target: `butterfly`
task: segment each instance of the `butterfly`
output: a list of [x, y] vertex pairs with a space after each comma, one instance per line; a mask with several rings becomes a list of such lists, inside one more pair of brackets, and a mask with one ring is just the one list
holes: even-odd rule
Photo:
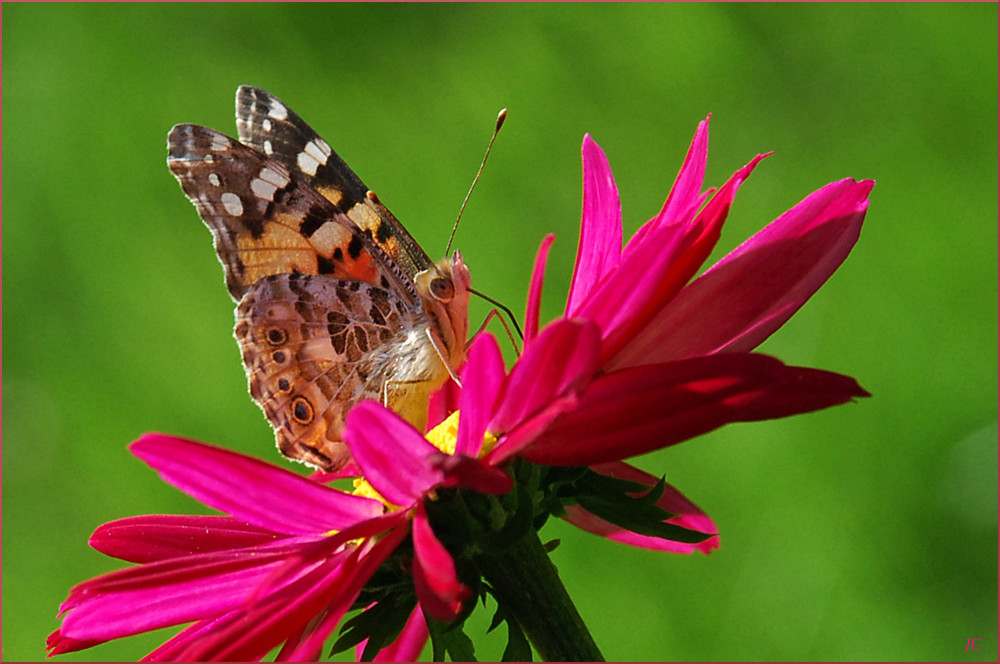
[[168, 133], [168, 166], [212, 233], [230, 295], [237, 302], [235, 332], [247, 374], [250, 393], [275, 430], [277, 446], [285, 456], [330, 472], [340, 470], [352, 459], [342, 436], [348, 410], [365, 398], [380, 401], [422, 431], [426, 424], [428, 399], [465, 359], [470, 276], [460, 252], [434, 263], [401, 224], [323, 139], [279, 99], [263, 89], [240, 85], [235, 96], [238, 141], [212, 129], [194, 124], [177, 124]]

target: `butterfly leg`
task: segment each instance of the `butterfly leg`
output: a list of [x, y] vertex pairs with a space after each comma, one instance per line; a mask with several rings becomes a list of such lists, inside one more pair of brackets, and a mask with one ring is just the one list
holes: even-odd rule
[[514, 335], [505, 319], [498, 309], [493, 308], [488, 313], [484, 321], [474, 334], [470, 338], [466, 346], [466, 350], [470, 346], [476, 337], [485, 330], [489, 322], [494, 318], [498, 318], [503, 326], [508, 337], [515, 351], [516, 357], [520, 357], [521, 352]]
[[428, 327], [425, 332], [425, 333], [435, 351], [441, 360], [452, 380], [460, 387], [462, 386], [461, 382], [448, 361], [446, 353]]

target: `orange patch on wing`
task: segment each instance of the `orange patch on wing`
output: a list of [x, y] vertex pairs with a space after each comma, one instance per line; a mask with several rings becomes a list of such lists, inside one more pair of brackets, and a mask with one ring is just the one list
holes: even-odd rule
[[333, 204], [339, 206], [340, 201], [343, 199], [343, 192], [336, 188], [331, 186], [321, 186], [316, 187], [316, 191]]
[[249, 232], [241, 233], [237, 236], [237, 249], [239, 257], [245, 268], [244, 283], [251, 284], [263, 277], [297, 271], [306, 274], [317, 274], [316, 252], [300, 234], [284, 225], [276, 223], [267, 223], [263, 236], [255, 239]]
[[344, 278], [362, 281], [377, 285], [379, 272], [372, 255], [364, 248], [356, 261], [346, 257], [342, 265], [343, 273], [338, 269], [336, 276], [343, 276]]

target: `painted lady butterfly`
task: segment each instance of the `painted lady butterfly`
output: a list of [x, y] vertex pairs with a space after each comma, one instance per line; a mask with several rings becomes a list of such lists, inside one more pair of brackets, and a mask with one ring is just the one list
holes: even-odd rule
[[236, 95], [238, 142], [206, 126], [176, 124], [168, 134], [168, 165], [212, 232], [230, 295], [237, 301], [235, 334], [240, 346], [252, 396], [274, 428], [279, 449], [285, 456], [333, 472], [351, 460], [347, 446], [340, 440], [349, 408], [365, 398], [381, 401], [422, 430], [426, 422], [428, 398], [465, 359], [470, 275], [459, 252], [435, 264], [374, 194], [305, 122], [273, 95], [256, 87], [240, 86]]

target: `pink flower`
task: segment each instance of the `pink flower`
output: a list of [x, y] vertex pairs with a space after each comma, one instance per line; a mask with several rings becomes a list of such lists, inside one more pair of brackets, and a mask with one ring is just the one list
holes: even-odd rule
[[[868, 395], [853, 378], [826, 371], [786, 365], [774, 358], [750, 352], [788, 319], [833, 274], [858, 239], [873, 181], [838, 180], [813, 193], [691, 282], [716, 243], [737, 190], [764, 156], [758, 155], [717, 190], [702, 191], [708, 140], [708, 120], [699, 126], [681, 171], [660, 213], [640, 228], [622, 250], [621, 210], [617, 188], [604, 153], [588, 135], [583, 142], [584, 198], [579, 250], [564, 318], [538, 333], [540, 300], [546, 257], [554, 237], [545, 238], [539, 251], [525, 319], [526, 350], [505, 381], [499, 368], [490, 380], [501, 385], [492, 406], [486, 397], [471, 414], [463, 399], [463, 422], [475, 416], [499, 442], [484, 460], [495, 465], [514, 457], [549, 466], [590, 466], [596, 473], [652, 487], [657, 479], [622, 460], [686, 440], [732, 422], [778, 418], [825, 408]], [[633, 545], [687, 553], [697, 549], [707, 553], [718, 546], [718, 538], [690, 544], [646, 536], [615, 525], [579, 505], [567, 505], [565, 518], [586, 530]], [[675, 516], [667, 522], [707, 533], [717, 532], [709, 517], [667, 484], [658, 505]]]
[[[501, 540], [528, 541], [549, 515], [557, 515], [588, 531], [630, 545], [682, 553], [718, 548], [715, 523], [675, 488], [624, 461], [735, 422], [783, 417], [844, 403], [868, 394], [849, 376], [791, 365], [751, 351], [791, 316], [839, 266], [858, 238], [873, 182], [841, 180], [816, 191], [698, 277], [692, 279], [716, 243], [736, 191], [763, 157], [758, 155], [716, 191], [701, 192], [709, 137], [707, 120], [701, 124], [664, 208], [623, 246], [618, 191], [603, 151], [588, 136], [583, 140], [584, 200], [579, 252], [564, 316], [539, 331], [540, 296], [551, 235], [542, 243], [528, 295], [525, 351], [508, 373], [494, 337], [483, 333], [470, 347], [460, 390], [449, 386], [431, 407], [439, 421], [455, 406], [461, 413], [428, 434], [434, 443], [379, 403], [363, 402], [348, 415], [344, 436], [364, 480], [362, 495], [349, 494], [242, 455], [154, 433], [133, 443], [131, 450], [175, 486], [228, 516], [141, 516], [104, 524], [91, 537], [94, 548], [139, 565], [78, 584], [62, 606], [63, 626], [49, 637], [50, 655], [75, 651], [112, 639], [172, 625], [193, 623], [147, 657], [151, 660], [254, 660], [280, 646], [279, 660], [315, 659], [350, 608], [365, 608], [347, 624], [338, 648], [358, 644], [378, 660], [413, 660], [430, 634], [424, 615], [447, 623], [457, 619], [470, 598], [486, 592], [477, 565]], [[396, 629], [378, 627], [386, 617]]]
[[[421, 501], [425, 493], [441, 487], [467, 485], [486, 492], [509, 489], [509, 478], [500, 471], [483, 470], [476, 464], [441, 464], [441, 453], [426, 441], [403, 451], [382, 444], [393, 440], [392, 431], [379, 431], [380, 450], [369, 450], [363, 440], [351, 449], [375, 489], [401, 508], [387, 511], [382, 502], [324, 486], [267, 463], [207, 445], [157, 434], [147, 434], [129, 447], [134, 454], [161, 473], [162, 479], [229, 516], [144, 516], [128, 518], [102, 525], [92, 536], [91, 545], [102, 552], [140, 565], [98, 577], [74, 587], [61, 608], [64, 624], [48, 638], [49, 656], [70, 652], [129, 635], [186, 622], [194, 622], [148, 656], [148, 660], [256, 660], [281, 644], [280, 660], [315, 659], [328, 636], [357, 601], [366, 583], [413, 529], [413, 581], [425, 611], [442, 620], [452, 620], [470, 591], [455, 577], [452, 559], [430, 529]], [[405, 633], [393, 652], [405, 654], [415, 638]], [[394, 455], [395, 474], [387, 473], [387, 451]]]
[[[840, 180], [816, 191], [688, 284], [713, 247], [738, 188], [763, 157], [758, 155], [713, 194], [700, 192], [707, 156], [708, 120], [700, 124], [680, 174], [660, 213], [640, 228], [621, 251], [621, 215], [617, 190], [605, 156], [588, 135], [583, 141], [584, 205], [579, 249], [565, 316], [591, 320], [599, 330], [600, 347], [595, 379], [582, 396], [581, 407], [552, 424], [543, 435], [516, 451], [522, 457], [541, 463], [598, 463], [619, 460], [679, 442], [729, 422], [782, 417], [842, 403], [867, 394], [852, 378], [824, 371], [789, 366], [751, 351], [788, 319], [843, 262], [859, 235], [873, 181]], [[536, 332], [541, 285], [550, 238], [542, 243], [529, 300], [526, 328], [530, 345]]]

